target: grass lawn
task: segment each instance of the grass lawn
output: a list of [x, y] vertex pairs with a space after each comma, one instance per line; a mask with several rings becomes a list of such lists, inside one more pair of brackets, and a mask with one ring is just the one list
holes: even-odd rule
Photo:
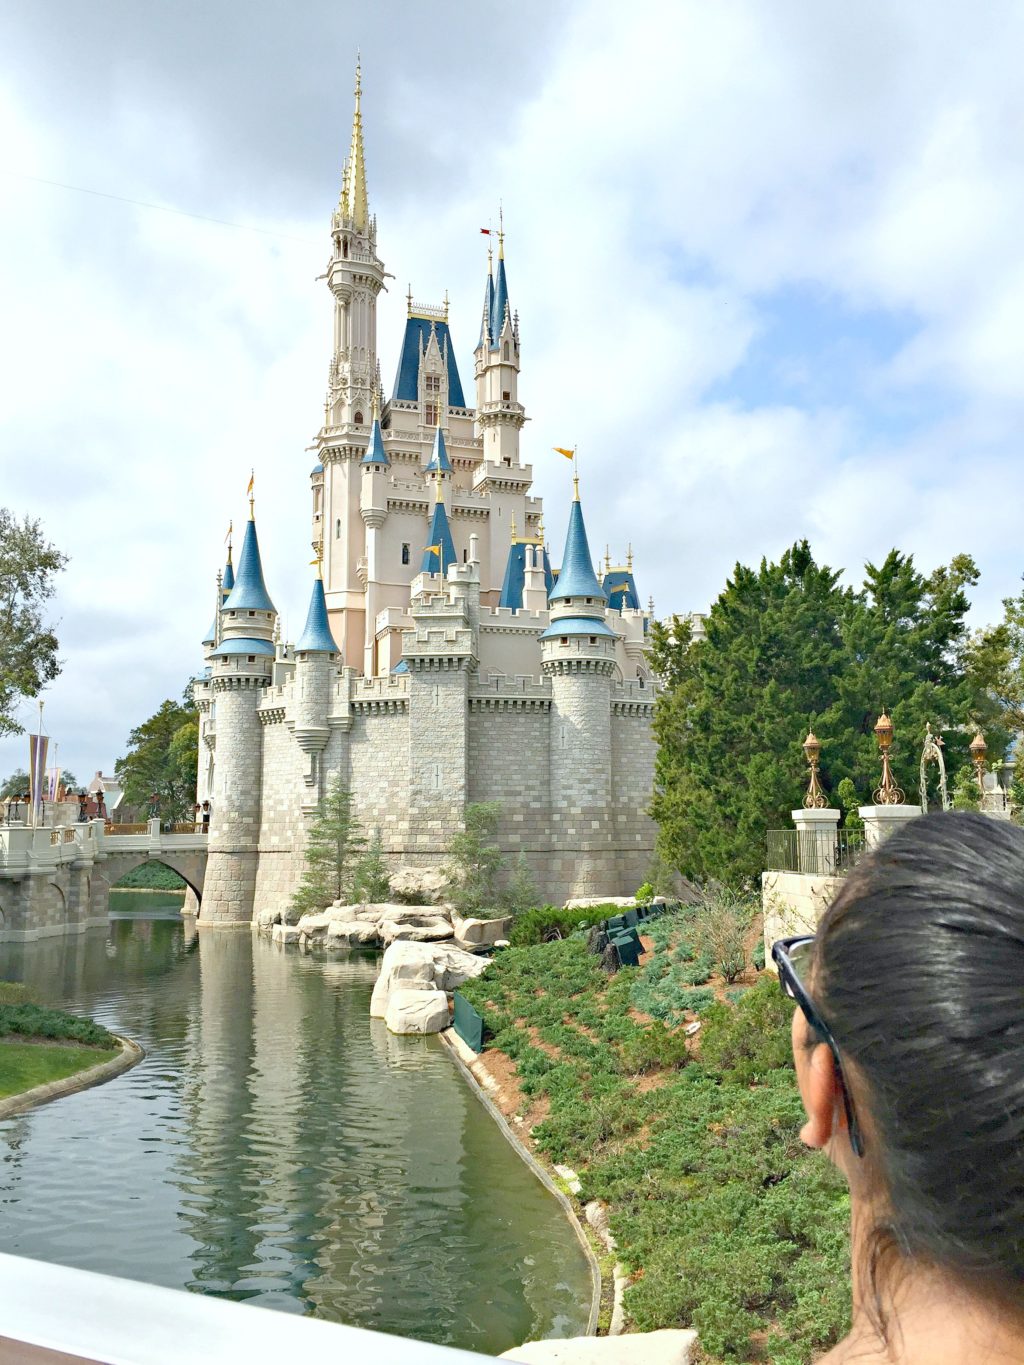
[[0, 1040], [0, 1099], [15, 1095], [40, 1085], [63, 1078], [116, 1057], [120, 1049], [108, 1049], [78, 1045], [57, 1045], [16, 1041], [6, 1038]]
[[[491, 1030], [495, 1071], [510, 1074], [518, 1108], [539, 1152], [580, 1172], [582, 1198], [606, 1201], [619, 1256], [634, 1278], [624, 1303], [633, 1330], [693, 1325], [700, 1333], [704, 1361], [803, 1365], [846, 1332], [849, 1316], [848, 1197], [826, 1160], [803, 1149], [798, 1137], [802, 1113], [789, 1051], [790, 1007], [771, 976], [745, 973], [745, 988], [726, 988], [694, 950], [686, 913], [658, 921], [649, 934], [651, 951], [640, 965], [607, 977], [582, 937], [501, 951], [486, 974], [458, 988], [481, 1012]], [[698, 1016], [703, 1027], [691, 1038], [684, 1027]]]

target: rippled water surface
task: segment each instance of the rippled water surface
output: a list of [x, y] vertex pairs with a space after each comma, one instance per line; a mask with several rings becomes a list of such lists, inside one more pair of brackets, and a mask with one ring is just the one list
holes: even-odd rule
[[369, 958], [326, 959], [285, 952], [246, 933], [196, 934], [168, 915], [167, 898], [120, 897], [107, 931], [25, 945], [0, 944], [0, 977], [31, 982], [38, 999], [88, 1013], [145, 1046], [146, 1060], [112, 1082], [0, 1123], [0, 1250], [493, 1353], [533, 1337], [584, 1332], [589, 1306], [589, 1272], [580, 1248], [556, 1203], [513, 1152], [436, 1039], [397, 1038], [367, 1014], [376, 964]]

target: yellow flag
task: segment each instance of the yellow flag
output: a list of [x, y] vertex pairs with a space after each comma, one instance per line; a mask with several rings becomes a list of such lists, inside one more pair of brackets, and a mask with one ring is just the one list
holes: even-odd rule
[[250, 478], [247, 489], [247, 497], [252, 497], [254, 488], [254, 470]]
[[622, 593], [627, 592], [631, 589], [629, 584], [623, 584], [610, 590], [613, 596], [616, 593]]
[[225, 537], [225, 544], [229, 543], [232, 537], [233, 529], [233, 521], [229, 523], [229, 527]]
[[442, 546], [439, 544], [434, 545], [425, 546], [425, 553], [430, 553], [432, 552], [440, 555]]
[[553, 450], [558, 453], [571, 460], [575, 458], [575, 453], [573, 450], [559, 447], [554, 447]]

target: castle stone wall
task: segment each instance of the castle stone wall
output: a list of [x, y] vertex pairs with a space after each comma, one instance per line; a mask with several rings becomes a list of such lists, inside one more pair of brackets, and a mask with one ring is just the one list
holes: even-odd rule
[[320, 787], [308, 788], [305, 781], [309, 757], [298, 747], [291, 729], [282, 720], [262, 725], [262, 791], [258, 870], [255, 885], [254, 914], [257, 918], [262, 911], [284, 911], [301, 877], [309, 816], [302, 807], [319, 800]]

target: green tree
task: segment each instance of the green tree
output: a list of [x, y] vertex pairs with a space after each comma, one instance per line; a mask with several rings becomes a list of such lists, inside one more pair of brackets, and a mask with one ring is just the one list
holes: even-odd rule
[[165, 700], [157, 712], [129, 734], [128, 753], [115, 763], [115, 774], [122, 783], [127, 804], [145, 809], [149, 808], [153, 796], [157, 796], [160, 819], [173, 822], [182, 820], [193, 811], [196, 791], [198, 755], [198, 716], [187, 693], [183, 703]]
[[12, 797], [17, 797], [29, 792], [30, 786], [30, 776], [24, 769], [18, 768], [9, 776], [0, 788], [0, 799]]
[[494, 840], [501, 812], [500, 802], [466, 804], [464, 820], [464, 829], [453, 836], [447, 851], [450, 861], [445, 870], [450, 880], [449, 897], [456, 910], [464, 916], [482, 908], [493, 908], [498, 902], [497, 882], [505, 862]]
[[954, 810], [964, 810], [975, 811], [980, 809], [981, 803], [981, 795], [974, 769], [970, 765], [965, 765], [957, 771], [952, 784], [952, 798], [951, 805]]
[[977, 570], [968, 556], [959, 556], [927, 577], [918, 572], [911, 557], [892, 551], [879, 567], [868, 563], [860, 590], [841, 586], [838, 572], [816, 563], [806, 541], [787, 550], [777, 565], [762, 561], [757, 572], [739, 564], [706, 618], [707, 639], [695, 642], [682, 622], [652, 628], [653, 662], [663, 685], [654, 716], [658, 747], [653, 815], [659, 822], [659, 851], [685, 875], [739, 885], [761, 871], [766, 830], [786, 827], [806, 788], [806, 768], [800, 746], [809, 724], [822, 742], [821, 779], [832, 794], [847, 777], [857, 793], [870, 794], [881, 778], [873, 727], [883, 706], [889, 707], [897, 735], [891, 756], [897, 779], [915, 800], [920, 748], [927, 722], [946, 739], [947, 762], [954, 771], [965, 762], [974, 725], [984, 726], [992, 754], [1003, 752], [1007, 738], [998, 707], [972, 654], [965, 619]]
[[374, 834], [365, 852], [356, 865], [353, 875], [353, 896], [355, 900], [376, 903], [387, 901], [390, 893], [390, 874], [384, 857], [381, 836], [378, 828]]
[[344, 788], [339, 774], [331, 783], [309, 828], [303, 875], [292, 901], [292, 910], [297, 916], [310, 911], [322, 910], [339, 900], [350, 900], [353, 893], [353, 879], [356, 866], [366, 842], [352, 809], [352, 794]]
[[836, 801], [840, 809], [844, 812], [843, 825], [845, 829], [852, 831], [863, 831], [863, 821], [859, 814], [860, 806], [866, 804], [859, 795], [853, 782], [848, 776], [841, 779], [837, 785], [835, 795]]
[[524, 854], [520, 852], [505, 886], [500, 892], [499, 899], [502, 908], [516, 914], [522, 913], [536, 906], [540, 902], [536, 884]]
[[55, 593], [54, 577], [67, 564], [67, 557], [45, 540], [38, 520], [27, 516], [20, 520], [8, 509], [0, 507], [0, 734], [21, 732], [24, 728], [14, 717], [14, 710], [20, 698], [33, 698], [60, 673], [57, 636], [43, 621], [43, 605]]

